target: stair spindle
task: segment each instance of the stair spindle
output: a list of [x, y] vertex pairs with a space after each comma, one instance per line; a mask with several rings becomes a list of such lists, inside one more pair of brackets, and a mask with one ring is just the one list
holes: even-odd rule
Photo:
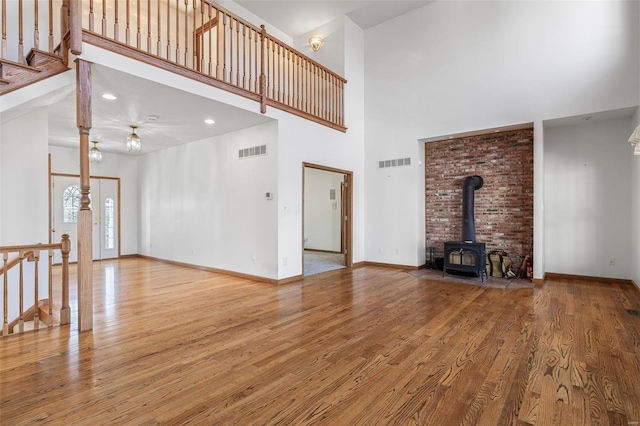
[[34, 42], [33, 46], [35, 49], [39, 49], [39, 0], [34, 0]]
[[33, 256], [35, 260], [34, 267], [34, 330], [38, 330], [40, 321], [39, 302], [39, 261], [40, 251], [36, 249]]
[[105, 36], [107, 35], [107, 27], [106, 8], [106, 0], [102, 0], [102, 35]]
[[114, 14], [115, 12], [114, 31], [114, 35], [113, 37], [115, 41], [119, 41], [119, 1], [115, 1], [115, 9]]
[[170, 1], [167, 0], [166, 5], [167, 3], [167, 23], [166, 27], [167, 37], [167, 54], [166, 59], [170, 61], [171, 59], [171, 37], [170, 18], [171, 14], [170, 7]]
[[136, 26], [137, 24], [136, 41], [136, 46], [139, 51], [141, 48], [141, 4], [142, 0], [138, 0], [136, 3], [137, 9], [137, 19]]
[[8, 263], [8, 253], [4, 251], [3, 256], [3, 309], [3, 336], [7, 336], [9, 334], [8, 325]]
[[[188, 33], [188, 0], [184, 0], [185, 4], [184, 25], [184, 44], [185, 48], [184, 57], [184, 65], [188, 67], [189, 47], [188, 42], [189, 38]], [[195, 13], [194, 16], [195, 18]]]
[[233, 84], [234, 67], [234, 63], [233, 52], [234, 54], [233, 45], [233, 30], [235, 21], [232, 17], [229, 21], [229, 63], [230, 67], [229, 71], [228, 80], [229, 83]]
[[151, 45], [152, 41], [151, 32], [151, 0], [147, 0], [147, 52], [151, 54]]
[[[212, 17], [212, 13], [213, 11], [211, 3], [207, 3], [208, 10], [209, 24], [209, 70], [208, 74], [213, 76], [213, 71], [212, 50], [212, 38], [213, 28], [211, 27]], [[216, 25], [217, 29], [218, 25]]]
[[240, 22], [236, 20], [236, 82], [236, 86], [239, 86], [240, 68]]
[[[192, 63], [193, 69], [197, 69], [200, 72], [202, 68], [201, 65], [196, 54], [196, 48], [195, 50], [196, 44], [195, 40], [196, 34], [195, 36], [197, 25], [197, 1], [193, 0], [193, 30], [192, 47]], [[204, 25], [202, 18], [203, 15], [201, 15], [201, 25]], [[200, 12], [203, 12], [202, 7]]]
[[159, 3], [156, 3], [157, 7], [157, 48], [156, 46], [157, 51], [156, 54], [160, 57], [162, 56], [162, 52], [161, 33], [161, 8]]
[[24, 252], [20, 250], [19, 255], [19, 324], [19, 332], [22, 333], [24, 332], [24, 303], [23, 298], [24, 300], [24, 267], [23, 263], [24, 257]]
[[125, 43], [130, 46], [130, 0], [126, 0], [125, 18], [125, 26], [126, 24], [125, 31]]
[[94, 0], [90, 0], [89, 7], [89, 31], [94, 31]]
[[0, 48], [0, 58], [7, 58], [7, 39], [6, 22], [7, 24], [6, 15], [6, 0], [2, 0], [1, 7], [2, 5], [2, 18], [1, 16], [2, 22], [2, 36]]
[[176, 15], [175, 17], [176, 25], [175, 29], [176, 33], [176, 41], [175, 62], [180, 65], [180, 29], [179, 8], [179, 0], [176, 0]]
[[18, 7], [19, 34], [18, 51], [18, 62], [24, 65], [25, 61], [24, 47], [23, 38], [23, 0], [19, 0]]
[[48, 252], [48, 298], [49, 302], [48, 305], [48, 309], [49, 327], [53, 327], [53, 266], [53, 249], [49, 249]]
[[[251, 92], [252, 90], [253, 76], [252, 70], [252, 66], [253, 52], [252, 53], [253, 41], [254, 32], [250, 27], [249, 31], [248, 40], [248, 51], [249, 49], [248, 56], [249, 63], [248, 65], [249, 73], [248, 88]], [[255, 83], [253, 86], [254, 87], [253, 91], [255, 91]]]
[[55, 48], [54, 46], [53, 25], [53, 0], [49, 0], [48, 5], [48, 22], [49, 26], [48, 45], [48, 49], [49, 53], [53, 53]]

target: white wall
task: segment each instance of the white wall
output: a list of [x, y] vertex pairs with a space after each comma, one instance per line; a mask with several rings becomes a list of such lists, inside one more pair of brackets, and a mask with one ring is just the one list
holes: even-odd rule
[[[344, 76], [345, 72], [345, 48], [346, 44], [345, 39], [345, 27], [343, 19], [337, 19], [304, 34], [294, 39], [293, 47], [319, 63], [340, 75]], [[323, 44], [319, 50], [314, 52], [308, 44], [308, 39], [315, 35], [320, 35], [323, 39]]]
[[[631, 217], [632, 205], [630, 196], [632, 172], [627, 140], [633, 128], [631, 118], [581, 123], [558, 127], [546, 127], [544, 136], [545, 192], [544, 234], [546, 271], [591, 276], [630, 279], [633, 265], [638, 261], [631, 256]], [[615, 266], [609, 265], [610, 259], [615, 259]]]
[[[345, 176], [338, 173], [310, 168], [305, 168], [304, 173], [304, 232], [305, 248], [310, 249], [339, 252], [341, 248], [341, 210], [342, 206], [341, 199], [341, 184]], [[334, 190], [334, 199], [330, 198], [330, 192]]]
[[[48, 163], [47, 152], [48, 136], [47, 127], [48, 121], [46, 111], [40, 110], [27, 113], [11, 120], [2, 120], [0, 128], [0, 206], [0, 245], [31, 245], [39, 243], [48, 243]], [[8, 318], [10, 322], [19, 314], [19, 267], [11, 270], [9, 276]], [[34, 274], [33, 263], [25, 261], [24, 276], [24, 310], [34, 305]], [[39, 280], [39, 299], [47, 298], [48, 257], [42, 253], [41, 258]], [[0, 307], [4, 296], [0, 293]]]
[[2, 221], [0, 225], [2, 229], [0, 245], [22, 245], [48, 242], [48, 133], [47, 128], [48, 118], [45, 110], [37, 110], [8, 121], [3, 120], [1, 128], [0, 163], [0, 172], [2, 185], [0, 207]]
[[[120, 178], [120, 195], [121, 255], [136, 254], [138, 249], [137, 237], [138, 233], [138, 206], [139, 202], [138, 191], [138, 157], [104, 152], [102, 163], [90, 163], [90, 176], [113, 177]], [[79, 150], [74, 148], [50, 146], [52, 173], [79, 174]]]
[[[544, 2], [524, 1], [518, 2], [460, 1], [456, 2], [435, 2], [366, 31], [365, 67], [366, 185], [366, 260], [398, 264], [419, 265], [424, 262], [424, 200], [424, 182], [417, 168], [423, 154], [418, 139], [438, 136], [633, 106], [638, 105], [638, 2]], [[411, 157], [415, 164], [409, 169], [382, 171], [377, 169], [377, 160]], [[534, 238], [537, 248], [542, 243], [541, 230], [536, 229]], [[535, 164], [536, 173], [541, 173], [541, 165]], [[541, 277], [543, 271], [535, 270], [536, 277]]]
[[360, 262], [364, 260], [364, 166], [363, 162], [364, 142], [364, 62], [364, 35], [362, 30], [347, 17], [343, 21], [345, 36], [345, 77], [348, 81], [345, 90], [345, 112], [347, 132], [342, 133], [283, 112], [271, 111], [272, 116], [279, 120], [278, 197], [279, 218], [278, 223], [279, 279], [302, 275], [302, 190], [303, 162], [321, 165], [353, 172], [353, 262]]
[[[273, 122], [141, 156], [139, 168], [140, 182], [139, 253], [158, 258], [238, 272], [273, 279], [277, 278], [277, 200], [266, 200], [265, 192], [275, 192], [277, 187], [277, 123]], [[238, 159], [238, 150], [267, 143], [268, 155]]]

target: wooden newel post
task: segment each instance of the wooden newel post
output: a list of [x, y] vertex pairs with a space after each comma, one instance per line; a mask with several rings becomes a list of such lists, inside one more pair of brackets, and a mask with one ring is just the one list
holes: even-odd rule
[[90, 175], [88, 154], [89, 150], [89, 134], [92, 124], [91, 93], [92, 89], [91, 72], [91, 63], [80, 59], [76, 60], [77, 124], [80, 135], [80, 205], [77, 218], [78, 274], [78, 313], [79, 331], [91, 330], [93, 326], [93, 287], [92, 224], [92, 212], [90, 206]]
[[69, 287], [69, 254], [71, 250], [71, 243], [68, 234], [63, 234], [61, 239], [62, 271], [62, 304], [60, 312], [60, 323], [63, 325], [71, 323], [70, 322]]
[[60, 53], [62, 56], [64, 65], [68, 65], [69, 59], [69, 40], [66, 35], [69, 30], [69, 0], [63, 0], [63, 4], [61, 5], [60, 20], [61, 38]]
[[69, 12], [70, 48], [71, 52], [75, 55], [80, 55], [82, 52], [82, 1], [73, 0], [69, 4]]
[[260, 81], [261, 113], [266, 113], [267, 103], [267, 86], [265, 70], [265, 57], [266, 53], [265, 44], [266, 35], [267, 37], [265, 26], [261, 24], [261, 31], [260, 36], [261, 40], [260, 67], [261, 71], [260, 76]]

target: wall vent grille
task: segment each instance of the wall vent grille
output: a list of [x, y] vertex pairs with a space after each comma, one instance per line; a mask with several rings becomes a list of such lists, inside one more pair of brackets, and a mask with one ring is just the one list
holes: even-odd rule
[[238, 152], [238, 158], [241, 159], [257, 156], [267, 155], [267, 145], [261, 145], [259, 146], [241, 149]]
[[378, 162], [378, 164], [379, 168], [398, 167], [403, 166], [407, 166], [411, 165], [411, 158], [399, 158], [401, 159], [383, 160]]

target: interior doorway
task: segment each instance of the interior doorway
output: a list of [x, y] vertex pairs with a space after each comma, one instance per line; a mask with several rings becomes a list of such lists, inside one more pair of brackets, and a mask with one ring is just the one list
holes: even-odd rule
[[331, 270], [353, 266], [352, 253], [352, 184], [353, 176], [352, 172], [303, 162], [303, 277]]
[[[111, 259], [120, 257], [120, 179], [108, 177], [91, 177], [91, 204], [93, 223], [92, 233], [93, 239], [92, 249], [93, 253], [93, 260]], [[80, 179], [78, 175], [56, 174], [51, 173], [51, 203], [50, 207], [51, 227], [50, 232], [52, 242], [58, 242], [64, 234], [68, 234], [72, 242], [72, 249], [69, 255], [69, 262], [77, 262], [77, 214], [79, 206], [80, 188]], [[56, 263], [60, 262], [60, 259], [53, 258]]]

